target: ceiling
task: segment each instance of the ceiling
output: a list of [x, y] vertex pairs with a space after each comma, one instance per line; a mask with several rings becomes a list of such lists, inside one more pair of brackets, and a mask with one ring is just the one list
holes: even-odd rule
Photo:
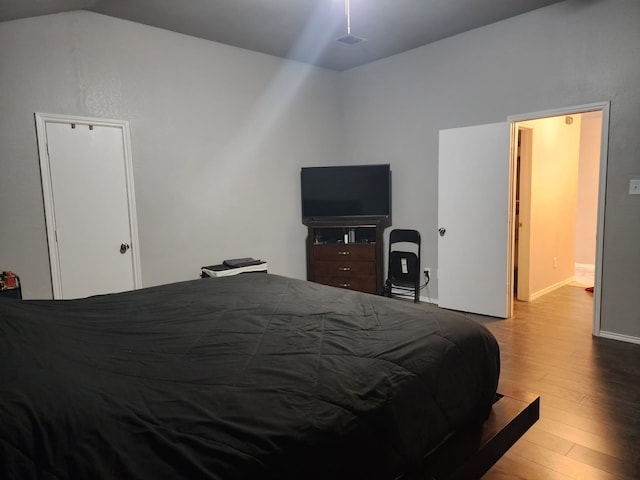
[[351, 22], [351, 34], [367, 40], [351, 45], [336, 41], [347, 34], [347, 26], [344, 0], [0, 0], [0, 21], [82, 9], [280, 57], [341, 71], [424, 45], [472, 29], [511, 17], [558, 2], [563, 0], [350, 0]]

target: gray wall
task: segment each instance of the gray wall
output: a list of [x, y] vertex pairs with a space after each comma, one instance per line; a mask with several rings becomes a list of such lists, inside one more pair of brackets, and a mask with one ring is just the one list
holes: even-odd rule
[[[602, 329], [639, 338], [640, 249], [636, 234], [640, 234], [640, 196], [628, 196], [628, 179], [640, 177], [640, 136], [637, 132], [640, 109], [640, 2], [636, 0], [571, 0], [345, 72], [331, 72], [86, 12], [0, 23], [0, 265], [21, 273], [29, 297], [50, 297], [50, 284], [33, 111], [127, 119], [131, 122], [133, 155], [144, 285], [149, 285], [196, 277], [200, 265], [229, 257], [250, 255], [267, 259], [273, 272], [304, 279], [304, 228], [300, 223], [298, 175], [300, 166], [343, 162], [364, 163], [391, 162], [394, 180], [394, 227], [418, 228], [424, 235], [424, 265], [437, 268], [437, 155], [438, 129], [507, 120], [506, 116], [602, 101], [611, 101], [602, 304]], [[430, 286], [429, 295], [437, 298], [437, 278]]]
[[[437, 188], [438, 130], [447, 128], [505, 121], [508, 116], [605, 101], [611, 101], [610, 130], [605, 214], [601, 330], [639, 338], [640, 334], [640, 246], [640, 196], [628, 196], [629, 178], [640, 178], [640, 60], [640, 2], [633, 0], [593, 0], [565, 2], [469, 32], [402, 54], [348, 71], [341, 78], [345, 109], [345, 123], [350, 126], [345, 148], [347, 160], [355, 162], [391, 161], [394, 179], [394, 227], [416, 228], [423, 233], [423, 265], [437, 268]], [[437, 278], [430, 286], [429, 295], [437, 298]]]
[[51, 298], [51, 286], [34, 118], [34, 112], [40, 112], [122, 119], [130, 121], [143, 283], [147, 286], [197, 277], [200, 267], [229, 258], [249, 256], [267, 259], [271, 272], [306, 278], [304, 240], [307, 232], [300, 222], [299, 167], [329, 162], [338, 157], [340, 139], [337, 73], [92, 13], [78, 12], [0, 23], [0, 266], [20, 273], [26, 298]]

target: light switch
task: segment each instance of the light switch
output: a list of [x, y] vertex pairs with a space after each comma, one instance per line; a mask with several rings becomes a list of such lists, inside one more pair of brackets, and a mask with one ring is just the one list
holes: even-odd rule
[[630, 182], [629, 190], [629, 194], [634, 195], [640, 195], [640, 179], [631, 179]]

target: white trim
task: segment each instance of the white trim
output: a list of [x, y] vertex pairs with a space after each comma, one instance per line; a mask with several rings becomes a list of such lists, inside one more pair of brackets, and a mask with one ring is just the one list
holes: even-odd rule
[[[391, 295], [392, 293], [392, 299], [394, 294], [398, 298], [413, 298], [412, 293], [405, 290], [400, 290], [392, 287]], [[438, 299], [431, 297], [427, 295], [419, 295], [419, 302], [424, 303], [428, 303], [436, 305], [438, 304]]]
[[576, 269], [594, 270], [595, 268], [595, 264], [577, 263], [574, 264], [574, 265]]
[[541, 118], [598, 111], [602, 112], [601, 148], [600, 157], [600, 162], [598, 204], [597, 225], [595, 271], [593, 317], [592, 335], [597, 336], [605, 336], [601, 330], [601, 303], [602, 263], [604, 244], [604, 225], [607, 169], [610, 108], [610, 101], [605, 101], [581, 105], [524, 114], [512, 115], [507, 118], [510, 123], [521, 122]]
[[597, 336], [604, 338], [636, 344], [640, 344], [640, 337], [631, 336], [615, 333], [600, 330], [599, 335]]
[[602, 107], [601, 151], [600, 158], [599, 190], [598, 207], [598, 213], [596, 237], [596, 250], [594, 292], [594, 315], [592, 331], [593, 335], [598, 336], [602, 336], [601, 327], [601, 298], [602, 272], [603, 268], [602, 264], [604, 245], [605, 197], [607, 180], [608, 148], [610, 109], [610, 103], [606, 102]]
[[516, 170], [517, 142], [518, 136], [515, 123], [511, 122], [507, 122], [509, 129], [509, 133], [508, 194], [507, 212], [508, 217], [507, 226], [507, 248], [506, 277], [507, 281], [506, 296], [506, 318], [512, 318], [514, 311], [514, 283], [515, 245], [515, 227], [514, 223], [515, 219], [516, 203], [516, 179], [517, 175]]
[[133, 284], [135, 289], [141, 288], [141, 267], [139, 249], [139, 244], [133, 176], [130, 133], [128, 121], [42, 113], [35, 111], [36, 128], [42, 183], [46, 226], [51, 272], [53, 299], [59, 299], [63, 297], [59, 258], [56, 239], [56, 224], [51, 174], [48, 151], [46, 127], [47, 123], [57, 123], [102, 126], [118, 128], [122, 131], [123, 139], [128, 210], [130, 230], [130, 239], [133, 271]]
[[530, 300], [528, 301], [532, 301], [544, 295], [564, 286], [570, 284], [576, 280], [572, 277], [547, 287], [543, 289], [536, 292], [531, 293]]
[[438, 304], [438, 300], [439, 299], [426, 296], [420, 296], [419, 299], [420, 302], [433, 304], [437, 306]]
[[35, 112], [37, 139], [42, 183], [46, 229], [48, 245], [51, 274], [53, 299], [57, 299], [62, 297], [60, 272], [58, 251], [56, 247], [55, 234], [56, 229], [55, 212], [53, 205], [53, 194], [51, 182], [51, 174], [49, 164], [46, 131], [46, 114], [42, 114]]
[[551, 117], [589, 112], [601, 110], [608, 110], [610, 102], [599, 102], [569, 107], [560, 108], [542, 111], [521, 114], [517, 114], [508, 116], [508, 122], [512, 123], [515, 122], [522, 122], [544, 118]]

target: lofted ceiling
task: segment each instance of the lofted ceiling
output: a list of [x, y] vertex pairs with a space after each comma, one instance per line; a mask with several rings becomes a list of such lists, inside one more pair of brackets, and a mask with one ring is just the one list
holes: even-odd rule
[[77, 10], [87, 10], [267, 54], [341, 71], [424, 45], [456, 34], [492, 23], [558, 2], [563, 0], [350, 0], [351, 22], [351, 35], [367, 40], [350, 45], [336, 40], [347, 33], [345, 0], [0, 0], [0, 21]]

